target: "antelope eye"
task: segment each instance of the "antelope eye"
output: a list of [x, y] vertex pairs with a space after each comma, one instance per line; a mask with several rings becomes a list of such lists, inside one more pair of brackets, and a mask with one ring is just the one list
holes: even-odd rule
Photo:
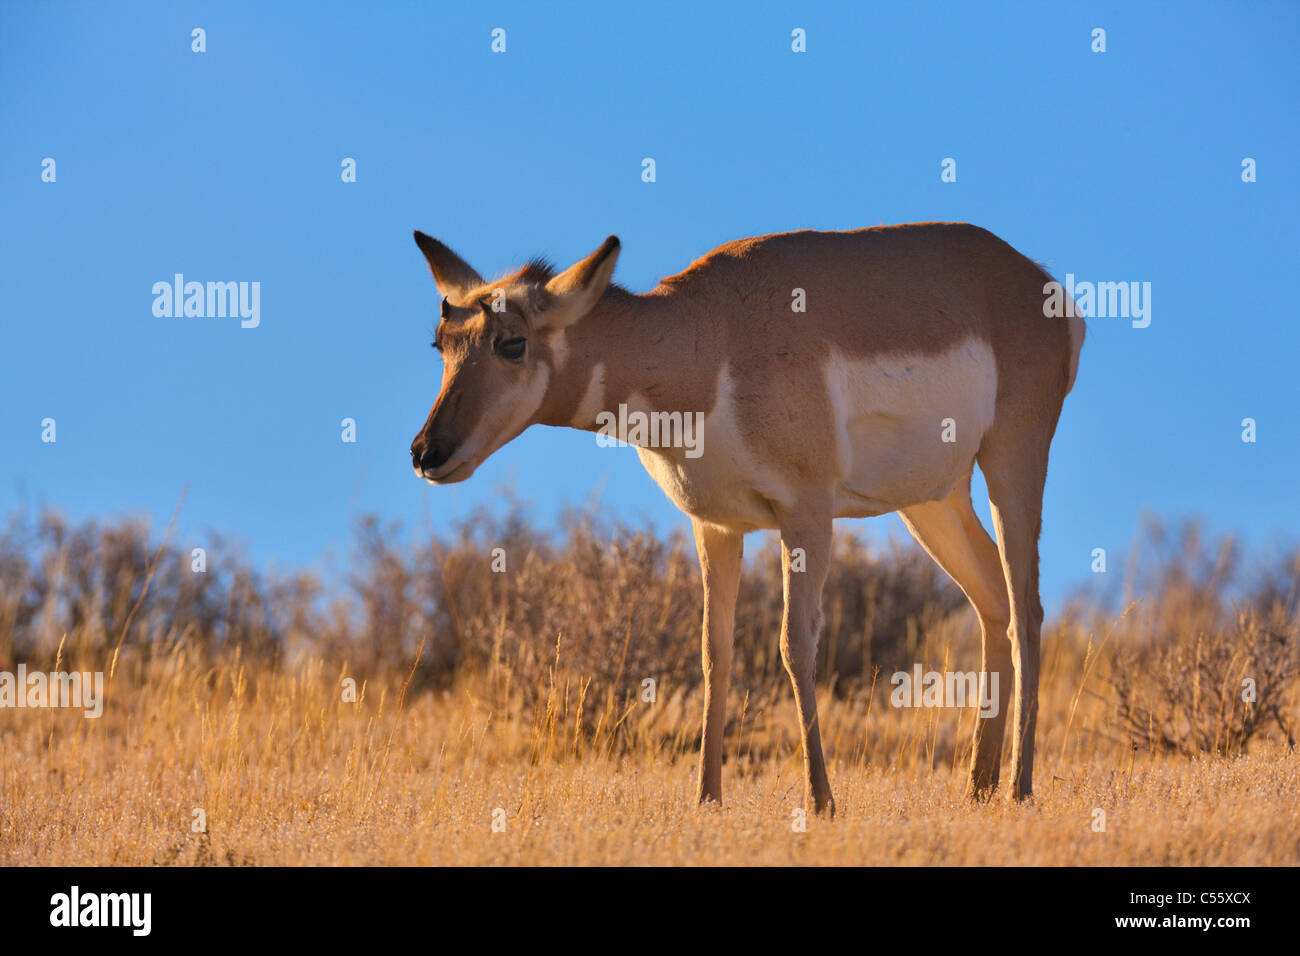
[[524, 356], [526, 345], [526, 339], [519, 337], [496, 342], [494, 346], [496, 353], [504, 358], [515, 361], [520, 360]]

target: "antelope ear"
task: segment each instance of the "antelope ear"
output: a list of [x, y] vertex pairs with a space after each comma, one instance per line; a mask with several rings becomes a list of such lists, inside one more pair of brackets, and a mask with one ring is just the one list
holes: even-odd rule
[[484, 281], [478, 273], [446, 245], [416, 229], [414, 233], [415, 241], [425, 257], [441, 294], [445, 297], [459, 298], [463, 293], [477, 286], [482, 285]]
[[610, 235], [598, 250], [550, 280], [545, 287], [552, 301], [539, 318], [541, 327], [556, 329], [568, 326], [590, 311], [608, 287], [620, 250], [620, 242], [617, 236]]

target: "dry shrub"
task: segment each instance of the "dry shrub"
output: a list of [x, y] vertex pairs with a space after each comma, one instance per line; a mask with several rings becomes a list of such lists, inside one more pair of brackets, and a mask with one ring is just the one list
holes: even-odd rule
[[[517, 503], [503, 515], [474, 514], [446, 535], [417, 539], [370, 516], [359, 523], [350, 573], [329, 588], [311, 574], [272, 577], [258, 573], [238, 550], [213, 537], [206, 574], [193, 573], [188, 552], [171, 543], [161, 548], [139, 521], [71, 526], [52, 513], [33, 522], [14, 517], [0, 539], [0, 670], [20, 660], [47, 667], [62, 646], [63, 661], [102, 668], [120, 640], [124, 661], [144, 662], [180, 646], [195, 666], [237, 659], [277, 670], [315, 659], [362, 681], [398, 683], [408, 703], [428, 693], [468, 692], [538, 728], [539, 749], [614, 751], [646, 746], [681, 754], [695, 746], [698, 733], [700, 585], [693, 543], [681, 533], [666, 538], [603, 522], [590, 512], [568, 514], [555, 534], [542, 533]], [[1116, 623], [1118, 594], [1076, 601], [1045, 632], [1040, 704], [1045, 746], [1085, 758], [1107, 741], [1152, 749], [1232, 754], [1276, 728], [1290, 742], [1297, 687], [1297, 560], [1247, 574], [1230, 540], [1207, 544], [1194, 524], [1173, 536], [1154, 526], [1126, 587], [1140, 604]], [[970, 716], [888, 712], [889, 675], [919, 663], [926, 669], [973, 671], [978, 665], [978, 625], [959, 591], [919, 548], [892, 544], [880, 549], [845, 527], [836, 536], [817, 666], [827, 702], [842, 701], [846, 751], [863, 759], [914, 752], [932, 765], [963, 760]], [[739, 594], [730, 732], [755, 756], [789, 745], [788, 684], [778, 652], [781, 600], [779, 549], [774, 535], [751, 537]], [[1241, 700], [1241, 681], [1254, 679], [1255, 702]], [[656, 708], [642, 707], [649, 680], [654, 681]]]
[[1115, 690], [1118, 723], [1137, 747], [1193, 754], [1237, 755], [1245, 750], [1249, 741], [1270, 725], [1277, 727], [1293, 748], [1296, 742], [1287, 710], [1300, 673], [1300, 628], [1277, 609], [1265, 616], [1254, 610], [1243, 612], [1230, 628], [1210, 634], [1198, 632], [1188, 639], [1161, 642], [1119, 652], [1109, 679]]
[[127, 518], [103, 527], [92, 521], [72, 529], [58, 513], [48, 512], [32, 523], [15, 514], [0, 539], [0, 668], [12, 662], [47, 663], [61, 651], [65, 661], [100, 661], [121, 642], [144, 654], [181, 641], [205, 653], [210, 661], [222, 652], [238, 648], [268, 660], [277, 660], [296, 615], [311, 599], [311, 583], [303, 577], [275, 583], [267, 580], [219, 537], [208, 546], [206, 573], [192, 572], [190, 553], [150, 543], [147, 524]]
[[[1300, 593], [1300, 554], [1290, 555], [1274, 567], [1246, 575], [1234, 540], [1229, 536], [1207, 544], [1200, 526], [1192, 521], [1173, 534], [1151, 522], [1146, 533], [1155, 556], [1129, 586], [1152, 596], [1126, 623], [1113, 650], [1106, 679], [1114, 694], [1115, 725], [1135, 748], [1193, 754], [1239, 755], [1252, 740], [1271, 728], [1280, 731], [1290, 747], [1296, 746], [1292, 722], [1300, 676], [1300, 620], [1297, 616], [1297, 597]], [[1254, 583], [1243, 590], [1236, 583], [1244, 578]]]
[[[406, 667], [423, 641], [425, 650], [414, 686], [444, 686], [459, 673], [502, 672], [519, 693], [544, 696], [555, 663], [623, 696], [639, 691], [644, 679], [693, 689], [700, 681], [698, 653], [702, 595], [694, 544], [681, 533], [662, 538], [621, 525], [608, 526], [588, 512], [567, 514], [556, 537], [540, 534], [515, 507], [501, 518], [481, 511], [459, 524], [449, 538], [415, 543], [370, 518], [361, 522], [351, 601], [317, 632], [333, 652], [354, 661], [357, 668], [370, 674]], [[827, 632], [820, 649], [820, 671], [846, 686], [870, 685], [875, 668], [910, 666], [929, 624], [966, 605], [962, 595], [920, 550], [893, 545], [881, 552], [852, 534], [840, 534], [825, 595]], [[777, 644], [782, 611], [780, 558], [775, 536], [753, 539], [738, 598], [734, 678], [740, 687], [785, 681]]]

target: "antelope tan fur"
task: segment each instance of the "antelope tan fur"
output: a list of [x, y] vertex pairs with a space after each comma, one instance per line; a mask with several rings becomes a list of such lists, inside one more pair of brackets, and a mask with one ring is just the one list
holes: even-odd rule
[[[1039, 534], [1049, 448], [1062, 406], [1075, 378], [1085, 331], [1083, 319], [1044, 317], [1045, 271], [986, 230], [967, 224], [924, 223], [838, 232], [801, 231], [739, 240], [723, 245], [645, 294], [632, 294], [610, 282], [620, 245], [612, 235], [594, 253], [561, 273], [538, 261], [490, 283], [437, 239], [414, 233], [444, 299], [436, 338], [444, 363], [441, 391], [410, 450], [416, 474], [437, 485], [465, 480], [489, 454], [535, 423], [596, 431], [600, 412], [703, 412], [702, 454], [671, 447], [637, 447], [643, 466], [693, 524], [704, 587], [702, 650], [705, 696], [698, 792], [700, 801], [720, 801], [723, 736], [743, 535], [775, 528], [781, 535], [785, 610], [779, 647], [793, 686], [802, 737], [807, 802], [816, 812], [835, 812], [819, 735], [813, 678], [834, 519], [899, 512], [911, 533], [965, 593], [981, 620], [983, 673], [999, 675], [997, 714], [976, 720], [967, 793], [978, 800], [996, 789], [1009, 697], [1015, 693], [1009, 796], [1030, 797], [1040, 659]], [[982, 526], [972, 506], [969, 481], [976, 462], [987, 480], [997, 544]], [[806, 311], [795, 311], [800, 289]]]

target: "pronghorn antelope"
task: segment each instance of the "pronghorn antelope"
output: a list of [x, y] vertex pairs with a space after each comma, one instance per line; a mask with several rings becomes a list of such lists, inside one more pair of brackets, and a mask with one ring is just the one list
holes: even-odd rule
[[[641, 462], [673, 502], [692, 519], [704, 587], [702, 650], [705, 689], [698, 799], [720, 801], [723, 734], [743, 536], [758, 529], [777, 529], [781, 536], [785, 610], [779, 642], [801, 725], [807, 802], [816, 812], [834, 812], [817, 720], [813, 673], [834, 519], [899, 512], [912, 534], [963, 591], [980, 616], [983, 672], [999, 674], [997, 714], [976, 721], [967, 793], [978, 800], [996, 789], [1009, 697], [1015, 691], [1010, 797], [1031, 795], [1041, 629], [1038, 542], [1049, 447], [1064, 400], [1073, 383], [1085, 332], [1083, 319], [1044, 317], [1045, 272], [991, 233], [967, 224], [925, 223], [839, 232], [800, 231], [728, 242], [643, 295], [610, 284], [620, 245], [612, 235], [594, 253], [561, 273], [538, 261], [490, 283], [437, 239], [415, 232], [443, 299], [435, 343], [445, 362], [440, 394], [410, 449], [416, 474], [437, 485], [466, 480], [486, 457], [534, 423], [595, 431], [598, 416], [622, 405], [644, 412], [704, 412], [703, 454], [690, 458], [680, 448], [637, 447]], [[987, 480], [997, 545], [973, 511], [969, 482], [976, 462]]]

